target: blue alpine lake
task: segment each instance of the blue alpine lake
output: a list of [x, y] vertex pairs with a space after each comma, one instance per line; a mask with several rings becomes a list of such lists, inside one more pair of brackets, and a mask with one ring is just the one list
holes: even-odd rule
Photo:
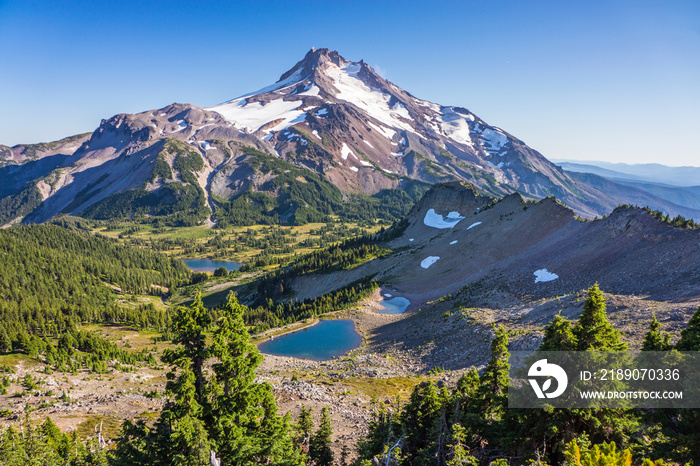
[[383, 301], [379, 303], [383, 310], [380, 310], [379, 313], [384, 314], [400, 314], [404, 312], [410, 304], [409, 300], [405, 298], [401, 297], [396, 297], [391, 299]]
[[230, 272], [239, 269], [241, 264], [236, 262], [211, 260], [209, 259], [183, 259], [183, 261], [187, 267], [196, 272], [213, 272], [216, 268], [225, 267]]
[[315, 325], [265, 341], [258, 346], [260, 351], [267, 354], [292, 357], [319, 361], [332, 359], [360, 346], [362, 339], [355, 329], [354, 324], [351, 320], [322, 320]]

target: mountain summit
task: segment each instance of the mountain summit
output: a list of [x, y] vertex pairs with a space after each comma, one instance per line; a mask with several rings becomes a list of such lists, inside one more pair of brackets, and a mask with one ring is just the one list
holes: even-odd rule
[[[138, 215], [174, 216], [183, 221], [201, 220], [213, 212], [212, 220], [240, 223], [312, 221], [331, 214], [357, 216], [359, 210], [374, 217], [397, 218], [433, 183], [455, 180], [469, 182], [485, 195], [501, 196], [517, 192], [529, 200], [555, 196], [585, 218], [609, 213], [619, 203], [635, 203], [640, 197], [632, 186], [616, 190], [614, 195], [570, 175], [508, 132], [490, 125], [465, 108], [423, 101], [385, 79], [363, 61], [353, 62], [328, 49], [312, 49], [272, 86], [207, 109], [181, 103], [134, 115], [121, 114], [104, 121], [93, 134], [45, 145], [0, 147], [0, 170], [22, 174], [0, 201], [0, 224], [20, 220], [41, 222], [62, 213], [98, 218], [124, 217]], [[698, 214], [652, 198], [653, 207], [690, 216]], [[386, 206], [396, 207], [396, 212], [387, 215]]]

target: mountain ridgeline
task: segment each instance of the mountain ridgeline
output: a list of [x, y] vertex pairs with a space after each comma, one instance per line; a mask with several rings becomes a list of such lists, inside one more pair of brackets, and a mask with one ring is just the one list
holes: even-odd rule
[[671, 215], [698, 219], [700, 212], [628, 186], [612, 183], [614, 187], [568, 174], [508, 132], [488, 124], [465, 108], [441, 105], [421, 100], [381, 77], [365, 61], [353, 62], [328, 49], [312, 49], [272, 86], [208, 109], [181, 103], [133, 115], [120, 114], [103, 121], [93, 133], [74, 136], [46, 144], [0, 146], [0, 178], [12, 180], [0, 188], [0, 223], [43, 222], [63, 213], [97, 219], [133, 218], [176, 226], [197, 224], [207, 221], [209, 225], [298, 224], [327, 220], [331, 215], [350, 220], [394, 221], [404, 216], [431, 184], [455, 180], [470, 182], [480, 193], [498, 197], [517, 192], [528, 200], [554, 196], [585, 218], [604, 215], [621, 203], [647, 205]]

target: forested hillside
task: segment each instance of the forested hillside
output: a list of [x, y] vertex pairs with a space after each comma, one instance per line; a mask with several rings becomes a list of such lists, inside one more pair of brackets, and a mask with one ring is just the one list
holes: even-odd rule
[[[184, 265], [163, 255], [146, 250], [122, 245], [113, 240], [83, 232], [71, 231], [55, 225], [34, 225], [0, 230], [0, 297], [0, 321], [4, 322], [0, 334], [0, 351], [22, 351], [35, 356], [41, 353], [54, 354], [57, 345], [64, 349], [75, 348], [89, 352], [103, 351], [98, 348], [109, 344], [97, 342], [98, 338], [76, 329], [80, 323], [128, 323], [133, 325], [165, 327], [168, 319], [166, 313], [152, 308], [128, 308], [117, 305], [115, 297], [117, 291], [133, 294], [160, 294], [187, 281], [191, 273]], [[69, 359], [66, 352], [61, 361]], [[60, 339], [69, 334], [70, 338]]]

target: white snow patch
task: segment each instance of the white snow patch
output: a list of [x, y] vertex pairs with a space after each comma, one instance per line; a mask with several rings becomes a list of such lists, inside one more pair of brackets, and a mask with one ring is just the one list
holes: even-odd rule
[[457, 142], [465, 144], [469, 146], [473, 146], [473, 144], [470, 133], [469, 121], [473, 120], [473, 117], [470, 119], [461, 114], [456, 112], [451, 107], [445, 107], [443, 110], [442, 120], [439, 124], [440, 128], [445, 135]]
[[320, 88], [318, 87], [314, 84], [313, 83], [310, 87], [303, 92], [302, 92], [297, 95], [312, 96], [318, 96], [319, 94]]
[[427, 269], [441, 258], [438, 256], [430, 256], [426, 258], [421, 262], [421, 267], [425, 269]]
[[350, 63], [340, 67], [330, 64], [326, 70], [326, 74], [333, 82], [334, 87], [339, 91], [335, 97], [352, 103], [366, 112], [372, 117], [388, 126], [413, 131], [412, 127], [405, 120], [411, 120], [409, 112], [401, 102], [397, 101], [390, 107], [389, 103], [393, 96], [368, 86], [357, 76], [361, 69], [361, 65], [357, 63]]
[[178, 119], [177, 124], [181, 129], [185, 129], [187, 127], [187, 123], [183, 120], [179, 120]]
[[348, 155], [352, 155], [355, 158], [357, 158], [353, 152], [351, 150], [346, 144], [347, 143], [343, 143], [341, 150], [341, 155], [344, 161], [345, 160], [347, 159]]
[[161, 113], [160, 116], [163, 117], [167, 115], [166, 113]]
[[322, 139], [319, 134], [317, 130], [313, 130], [312, 132], [312, 136], [313, 135], [320, 140]]
[[[508, 142], [508, 138], [505, 135], [498, 131], [487, 128], [482, 131], [482, 142], [489, 145], [488, 150], [498, 151]], [[503, 156], [500, 153], [499, 156]]]
[[372, 165], [372, 164], [364, 160], [362, 160], [360, 161], [361, 165], [368, 167], [371, 167]]
[[358, 168], [356, 167], [350, 167], [350, 171], [351, 170], [355, 172], [358, 172]]
[[489, 161], [486, 162], [490, 164], [490, 165], [496, 168], [500, 169], [505, 165], [504, 162], [500, 162], [496, 165]]
[[450, 245], [453, 245], [457, 243], [458, 241], [459, 240], [455, 240], [451, 242], [450, 241]]
[[210, 143], [206, 141], [202, 141], [198, 143], [200, 144], [200, 145], [205, 151], [208, 150], [214, 149], [210, 144]]
[[305, 112], [299, 108], [303, 103], [298, 101], [285, 101], [281, 99], [271, 101], [264, 105], [260, 102], [257, 102], [249, 104], [244, 100], [223, 104], [209, 109], [219, 113], [227, 120], [232, 123], [238, 128], [243, 129], [251, 133], [257, 131], [263, 126], [275, 120], [283, 120], [273, 128], [269, 128], [268, 131], [280, 131], [296, 123], [304, 120]]
[[534, 272], [536, 278], [534, 283], [543, 282], [547, 282], [555, 280], [560, 277], [556, 274], [550, 272], [546, 269], [540, 269]]
[[364, 143], [369, 146], [369, 147], [374, 149], [374, 148], [367, 140], [363, 140]]
[[387, 293], [386, 294], [385, 292], [384, 297], [391, 298], [392, 296], [391, 294]]
[[481, 224], [483, 223], [481, 222], [476, 222], [474, 223], [467, 228], [467, 230], [468, 230]]
[[[371, 122], [367, 123], [373, 128], [381, 133], [386, 137], [391, 140], [396, 135], [396, 131], [386, 128], [384, 128], [375, 124]], [[392, 144], [398, 145], [396, 144], [392, 142]]]
[[459, 212], [450, 212], [447, 217], [443, 218], [443, 216], [436, 213], [434, 209], [430, 209], [426, 214], [424, 220], [424, 224], [427, 226], [439, 229], [443, 229], [452, 228], [460, 221], [465, 217], [460, 216]]
[[328, 114], [328, 110], [326, 108], [322, 108], [316, 112], [316, 116], [321, 117], [322, 117]]
[[410, 238], [409, 241], [409, 242], [413, 242], [414, 240], [414, 238]]

